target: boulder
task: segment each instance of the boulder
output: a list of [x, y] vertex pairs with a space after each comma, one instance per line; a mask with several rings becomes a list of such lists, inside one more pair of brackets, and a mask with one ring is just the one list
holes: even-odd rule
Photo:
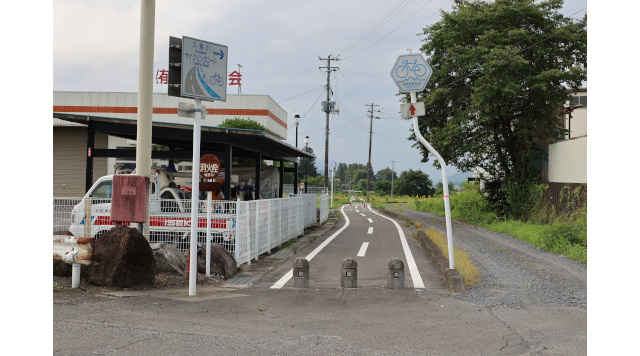
[[[59, 277], [72, 277], [72, 265], [60, 260], [53, 260], [53, 275]], [[52, 235], [59, 235], [74, 236], [70, 231], [55, 231]]]
[[153, 252], [155, 261], [155, 265], [154, 269], [155, 273], [170, 273], [184, 275], [186, 274], [187, 264], [187, 260], [184, 254], [183, 255], [175, 245], [166, 243], [152, 243], [150, 246]]
[[[237, 264], [235, 258], [222, 246], [213, 242], [211, 245], [211, 257], [210, 270], [211, 274], [217, 274], [225, 279], [229, 279], [235, 275], [237, 268]], [[197, 260], [198, 258], [197, 266], [198, 272], [204, 274], [206, 273], [206, 244], [198, 244]], [[189, 257], [189, 251], [187, 250], [184, 255]]]
[[82, 277], [86, 282], [101, 286], [115, 286], [127, 288], [145, 284], [154, 284], [154, 254], [148, 242], [138, 230], [124, 225], [118, 225], [100, 236], [96, 241], [94, 249], [94, 265], [82, 267]]

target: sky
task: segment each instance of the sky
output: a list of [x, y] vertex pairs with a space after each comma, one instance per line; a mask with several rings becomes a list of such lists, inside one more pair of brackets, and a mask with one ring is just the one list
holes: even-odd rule
[[[407, 138], [410, 134], [411, 123], [400, 119], [398, 90], [390, 76], [391, 69], [398, 56], [410, 49], [416, 54], [423, 43], [419, 35], [424, 27], [438, 21], [442, 11], [450, 11], [453, 0], [287, 1], [244, 1], [188, 0], [178, 2], [157, 0], [155, 15], [154, 69], [168, 69], [168, 38], [187, 36], [228, 46], [228, 73], [242, 65], [242, 93], [268, 95], [288, 113], [288, 144], [296, 144], [295, 114], [301, 117], [298, 133], [298, 145], [302, 148], [305, 136], [309, 136], [319, 170], [324, 170], [326, 114], [320, 108], [321, 102], [326, 100], [326, 71], [319, 68], [327, 65], [328, 55], [341, 59], [330, 64], [338, 69], [331, 74], [332, 101], [336, 101], [341, 113], [330, 115], [329, 154], [329, 168], [340, 162], [366, 164], [368, 158], [370, 121], [367, 105], [376, 104], [372, 129], [372, 166], [375, 171], [388, 167], [399, 172], [410, 169], [419, 169], [428, 174], [434, 182], [441, 181], [441, 172], [432, 166], [433, 156], [428, 163], [420, 163], [420, 153]], [[138, 92], [140, 1], [122, 0], [53, 0], [53, 91]], [[586, 0], [565, 1], [562, 14], [581, 18], [586, 10]], [[166, 93], [167, 85], [154, 84], [154, 92]], [[237, 94], [238, 86], [228, 86], [227, 94]], [[457, 173], [454, 167], [448, 167], [447, 176]]]

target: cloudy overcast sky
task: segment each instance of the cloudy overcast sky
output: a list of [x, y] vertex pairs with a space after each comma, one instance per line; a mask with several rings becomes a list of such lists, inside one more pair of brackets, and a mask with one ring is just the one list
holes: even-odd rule
[[[440, 20], [442, 11], [450, 11], [453, 0], [287, 1], [235, 1], [201, 0], [169, 1], [157, 0], [156, 4], [154, 69], [167, 69], [169, 36], [188, 36], [228, 46], [228, 72], [236, 70], [238, 63], [242, 65], [242, 94], [268, 94], [288, 112], [288, 143], [295, 144], [294, 114], [300, 114], [299, 147], [308, 134], [321, 171], [324, 166], [325, 130], [325, 115], [319, 104], [325, 99], [326, 72], [318, 68], [327, 65], [323, 58], [339, 56], [340, 61], [332, 61], [330, 65], [340, 67], [332, 75], [333, 100], [337, 101], [341, 113], [330, 117], [329, 166], [337, 162], [366, 164], [368, 157], [369, 131], [370, 122], [365, 105], [374, 104], [380, 119], [373, 122], [372, 166], [375, 171], [391, 166], [393, 161], [398, 172], [412, 168], [427, 172], [434, 181], [439, 181], [441, 173], [429, 163], [421, 163], [418, 151], [407, 138], [410, 133], [411, 122], [400, 120], [397, 88], [390, 77], [390, 71], [398, 55], [406, 53], [408, 48], [418, 53], [423, 36], [416, 35], [426, 26]], [[122, 0], [53, 0], [53, 91], [91, 91], [138, 92], [138, 78], [140, 1]], [[586, 11], [587, 0], [570, 0], [565, 2], [562, 14], [580, 19]], [[166, 93], [166, 85], [154, 85], [154, 92]], [[228, 86], [227, 94], [237, 94], [237, 86]], [[447, 175], [452, 176], [456, 171], [451, 166]]]

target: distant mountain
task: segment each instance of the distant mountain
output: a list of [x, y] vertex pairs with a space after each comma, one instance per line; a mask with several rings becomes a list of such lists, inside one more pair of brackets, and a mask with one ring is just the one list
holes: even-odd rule
[[[473, 172], [464, 172], [460, 173], [460, 172], [452, 175], [448, 177], [448, 182], [452, 183], [456, 186], [460, 186], [462, 182], [466, 182], [468, 178], [473, 177]], [[438, 177], [432, 177], [433, 184], [435, 185], [443, 180], [441, 176], [436, 176]]]

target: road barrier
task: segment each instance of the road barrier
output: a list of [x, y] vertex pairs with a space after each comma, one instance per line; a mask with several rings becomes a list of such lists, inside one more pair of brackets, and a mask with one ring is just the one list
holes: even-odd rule
[[303, 257], [297, 257], [293, 264], [293, 270], [294, 288], [309, 288], [309, 263], [307, 259]]
[[89, 265], [93, 264], [93, 247], [95, 243], [95, 238], [88, 238], [64, 235], [53, 235], [53, 260], [59, 260], [72, 265], [72, 288], [78, 288], [80, 284], [80, 264]]
[[404, 276], [405, 278], [404, 269], [404, 263], [400, 258], [392, 258], [388, 265], [388, 289], [404, 289]]
[[357, 262], [352, 258], [345, 258], [342, 263], [341, 268], [341, 288], [357, 288]]

